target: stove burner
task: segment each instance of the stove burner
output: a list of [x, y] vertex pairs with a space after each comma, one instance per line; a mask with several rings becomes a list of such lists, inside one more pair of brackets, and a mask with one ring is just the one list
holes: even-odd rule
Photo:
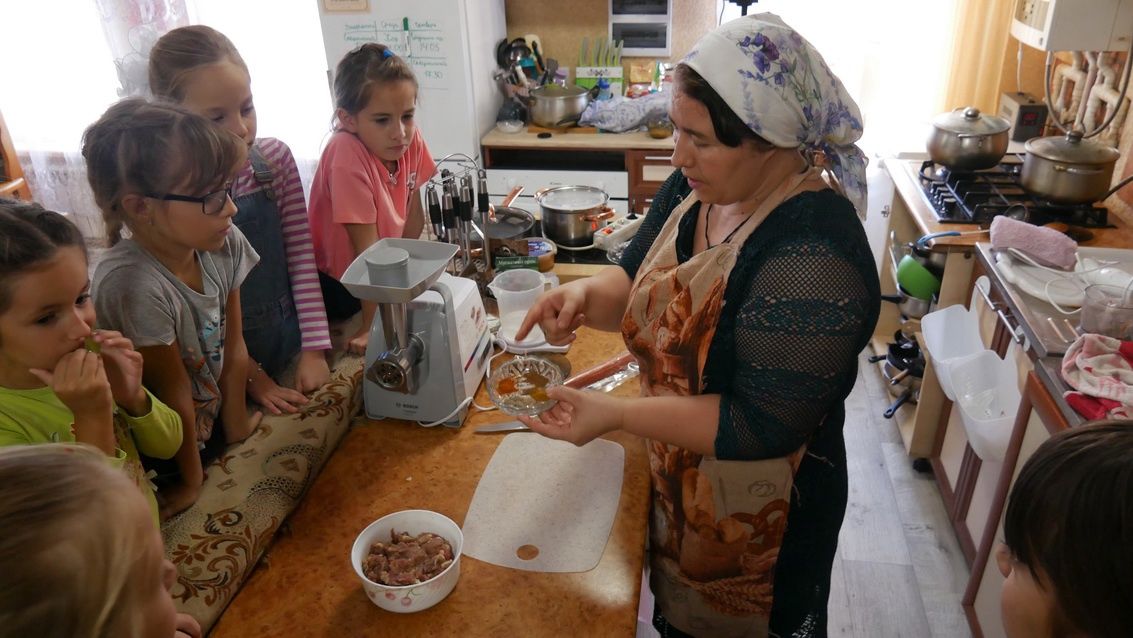
[[1108, 212], [1105, 207], [1088, 204], [1078, 205], [1053, 203], [1033, 196], [1020, 186], [1021, 163], [1008, 160], [991, 169], [976, 171], [952, 171], [929, 160], [922, 164], [919, 175], [923, 190], [940, 222], [987, 225], [995, 216], [1004, 215], [1037, 225], [1059, 222], [1074, 226], [1092, 228], [1112, 227], [1108, 222]]

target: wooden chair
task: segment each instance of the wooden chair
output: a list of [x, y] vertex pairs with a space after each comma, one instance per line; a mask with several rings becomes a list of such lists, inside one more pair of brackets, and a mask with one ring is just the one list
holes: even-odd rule
[[27, 200], [32, 200], [32, 194], [18, 160], [12, 140], [5, 123], [0, 113], [0, 197], [9, 197]]

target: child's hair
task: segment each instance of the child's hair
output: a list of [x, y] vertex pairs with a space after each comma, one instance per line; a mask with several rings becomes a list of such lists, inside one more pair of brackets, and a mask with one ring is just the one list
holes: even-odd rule
[[145, 593], [136, 586], [139, 557], [147, 544], [146, 529], [132, 521], [130, 496], [138, 491], [121, 472], [110, 467], [104, 455], [89, 447], [70, 444], [45, 444], [0, 448], [0, 568], [0, 637], [135, 636], [142, 632], [138, 610]]
[[334, 80], [335, 107], [351, 114], [355, 114], [362, 110], [369, 102], [374, 86], [383, 83], [402, 80], [408, 81], [418, 88], [416, 77], [409, 63], [384, 45], [375, 43], [366, 43], [347, 53], [337, 65]]
[[1104, 421], [1059, 432], [1041, 445], [1023, 467], [1012, 489], [1004, 520], [1005, 542], [1017, 561], [1028, 568], [1039, 586], [1051, 588], [1060, 614], [1075, 629], [1095, 638], [1128, 636], [1133, 624], [1133, 515], [1133, 421]]
[[189, 194], [216, 190], [233, 176], [246, 160], [247, 149], [244, 141], [180, 105], [164, 102], [151, 102], [141, 98], [127, 98], [113, 105], [84, 132], [82, 153], [86, 161], [88, 178], [97, 203], [105, 219], [109, 244], [117, 244], [127, 220], [121, 205], [122, 198], [128, 194], [163, 195], [184, 189]]
[[180, 102], [183, 98], [183, 83], [188, 74], [200, 67], [230, 61], [247, 72], [247, 66], [232, 42], [221, 32], [204, 25], [192, 25], [171, 30], [159, 39], [150, 52], [148, 70], [150, 90], [154, 96]]
[[11, 302], [11, 281], [14, 276], [36, 268], [51, 259], [59, 248], [77, 246], [86, 251], [84, 240], [78, 228], [62, 215], [45, 209], [37, 203], [4, 198], [0, 198], [0, 314], [7, 311]]

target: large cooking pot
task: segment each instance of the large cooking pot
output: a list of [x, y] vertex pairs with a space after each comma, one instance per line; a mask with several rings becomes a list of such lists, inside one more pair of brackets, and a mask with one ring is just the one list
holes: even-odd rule
[[569, 126], [577, 122], [589, 102], [589, 95], [587, 89], [573, 85], [566, 87], [555, 84], [549, 84], [535, 88], [530, 91], [530, 108], [532, 122], [539, 126], [550, 128], [557, 128]]
[[933, 129], [927, 143], [929, 155], [934, 162], [955, 170], [976, 170], [990, 168], [998, 164], [1007, 151], [1009, 123], [1003, 118], [982, 114], [975, 107], [966, 107], [939, 115], [932, 120]]
[[1029, 192], [1052, 202], [1068, 204], [1085, 204], [1102, 200], [1127, 183], [1128, 178], [1110, 189], [1110, 183], [1119, 152], [1110, 146], [1084, 139], [1080, 131], [1071, 131], [1065, 136], [1034, 138], [1025, 143], [1026, 152], [1021, 175], [1021, 186]]
[[609, 199], [608, 194], [601, 189], [589, 186], [560, 186], [538, 190], [535, 194], [535, 199], [540, 204], [542, 220], [542, 228], [544, 236], [562, 246], [573, 247], [587, 246], [593, 244], [593, 236], [600, 226], [600, 222], [611, 218], [615, 215], [606, 205]]

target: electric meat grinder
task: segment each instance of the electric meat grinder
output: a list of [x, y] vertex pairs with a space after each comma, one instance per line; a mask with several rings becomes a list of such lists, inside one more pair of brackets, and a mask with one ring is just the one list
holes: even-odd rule
[[392, 418], [459, 427], [483, 376], [492, 347], [484, 307], [475, 281], [444, 273], [459, 248], [453, 244], [411, 239], [383, 238], [359, 255], [343, 274], [342, 283], [357, 299], [378, 303], [378, 311], [371, 326], [365, 357], [363, 392], [366, 415], [373, 419]]

